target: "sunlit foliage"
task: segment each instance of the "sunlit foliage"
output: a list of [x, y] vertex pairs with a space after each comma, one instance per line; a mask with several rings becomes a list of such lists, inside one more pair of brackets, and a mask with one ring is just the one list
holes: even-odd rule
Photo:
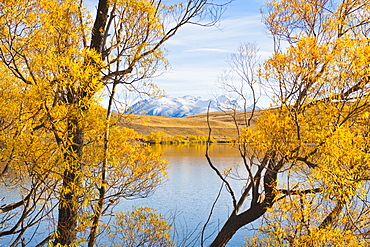
[[[193, 143], [206, 143], [208, 138], [207, 136], [191, 135], [186, 136], [182, 135], [180, 135], [170, 136], [161, 131], [157, 131], [159, 132], [152, 132], [148, 135], [143, 135], [143, 140], [148, 143], [155, 144], [174, 144]], [[211, 142], [218, 142], [212, 138]]]
[[[314, 1], [290, 0], [267, 1], [263, 9], [264, 21], [274, 40], [274, 52], [258, 71], [261, 84], [273, 97], [272, 109], [264, 111], [261, 118], [245, 122], [247, 128], [238, 128], [241, 134], [239, 148], [247, 175], [239, 178], [247, 182], [239, 198], [225, 177], [221, 177], [226, 184], [233, 200], [234, 210], [231, 214], [211, 246], [224, 246], [234, 233], [243, 226], [260, 218], [264, 218], [263, 224], [254, 238], [247, 238], [246, 246], [369, 246], [369, 169], [370, 163], [369, 140], [370, 85], [369, 75], [370, 45], [368, 38], [370, 28], [370, 2], [346, 0], [339, 1], [323, 0]], [[246, 84], [251, 88], [256, 87], [252, 84]], [[245, 70], [252, 69], [246, 65]]]
[[[145, 197], [152, 192], [165, 175], [166, 164], [147, 145], [143, 145], [135, 132], [125, 128], [117, 128], [117, 118], [111, 114], [114, 109], [120, 109], [115, 98], [118, 90], [142, 93], [155, 93], [159, 90], [148, 79], [167, 68], [167, 63], [162, 45], [176, 33], [179, 28], [189, 22], [200, 23], [204, 16], [218, 8], [207, 1], [189, 1], [182, 4], [164, 5], [159, 1], [137, 0], [98, 0], [95, 20], [91, 18], [83, 5], [83, 1], [67, 0], [62, 1], [42, 0], [0, 1], [0, 70], [0, 139], [1, 185], [11, 190], [15, 197], [4, 198], [4, 204], [0, 209], [0, 237], [10, 236], [5, 240], [9, 246], [28, 245], [40, 225], [46, 226], [42, 231], [42, 239], [35, 240], [40, 245], [77, 245], [86, 238], [89, 246], [94, 246], [98, 235], [101, 217], [111, 214], [112, 207], [123, 198]], [[108, 101], [105, 111], [98, 104], [103, 93]], [[218, 14], [211, 16], [217, 19]]]
[[166, 222], [163, 215], [159, 215], [155, 213], [155, 210], [146, 207], [142, 208], [135, 208], [130, 212], [120, 212], [115, 215], [115, 220], [109, 227], [110, 234], [109, 234], [113, 244], [112, 246], [137, 246], [160, 247], [166, 247], [173, 246], [170, 234], [170, 226]]

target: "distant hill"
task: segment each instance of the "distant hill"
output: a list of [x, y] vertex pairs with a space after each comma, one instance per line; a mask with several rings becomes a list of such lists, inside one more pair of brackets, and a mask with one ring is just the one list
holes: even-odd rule
[[[230, 109], [233, 109], [241, 111], [244, 110], [240, 103], [236, 100], [230, 98], [226, 96], [220, 96], [214, 99], [205, 100], [200, 97], [188, 96], [190, 95], [176, 98], [166, 97], [156, 98], [148, 100], [149, 99], [142, 100], [133, 105], [126, 113], [130, 114], [141, 115], [160, 116], [175, 117], [180, 118], [208, 112], [208, 106], [210, 106], [209, 111], [212, 112]], [[248, 106], [246, 110], [252, 110], [252, 106]], [[256, 110], [259, 110], [258, 106]]]
[[[170, 136], [181, 135], [201, 135], [206, 136], [209, 132], [207, 121], [207, 114], [205, 113], [179, 118], [162, 116], [137, 115], [129, 114], [124, 114], [121, 122], [123, 126], [132, 128], [139, 133], [144, 134], [150, 134], [150, 132], [156, 132], [161, 131]], [[232, 111], [218, 111], [209, 113], [210, 124], [212, 129], [212, 136], [217, 139], [224, 139], [237, 138], [237, 133], [235, 127], [235, 123], [232, 117], [233, 113]], [[245, 116], [250, 116], [250, 112], [236, 111], [237, 121], [240, 126], [245, 126], [245, 121], [243, 120]], [[257, 118], [261, 113], [261, 111], [255, 112]]]

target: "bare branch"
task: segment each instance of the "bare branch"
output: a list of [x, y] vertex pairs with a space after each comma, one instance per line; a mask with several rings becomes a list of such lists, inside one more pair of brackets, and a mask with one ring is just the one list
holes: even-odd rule
[[237, 207], [236, 198], [231, 186], [229, 183], [220, 172], [213, 164], [209, 155], [209, 146], [211, 142], [211, 128], [209, 118], [209, 114], [210, 102], [208, 106], [207, 117], [207, 123], [209, 131], [206, 149], [206, 153], [205, 155], [209, 165], [214, 170], [217, 175], [225, 184], [228, 191], [231, 196], [233, 201], [234, 209]]

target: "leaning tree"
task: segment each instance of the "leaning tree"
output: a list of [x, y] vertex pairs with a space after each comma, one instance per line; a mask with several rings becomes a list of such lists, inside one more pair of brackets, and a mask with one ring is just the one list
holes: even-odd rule
[[322, 0], [309, 1], [293, 0], [267, 1], [263, 11], [264, 21], [273, 39], [275, 52], [259, 68], [254, 67], [257, 50], [250, 45], [243, 46], [231, 60], [232, 69], [243, 82], [242, 86], [231, 82], [229, 77], [223, 77], [225, 88], [248, 99], [241, 91], [249, 87], [251, 103], [256, 104], [258, 97], [258, 88], [263, 88], [272, 98], [272, 107], [263, 111], [241, 112], [234, 112], [233, 116], [239, 132], [238, 147], [243, 164], [237, 169], [245, 169], [244, 176], [239, 177], [244, 183], [243, 189], [232, 187], [228, 174], [218, 170], [208, 155], [208, 160], [228, 189], [232, 200], [232, 212], [219, 231], [211, 246], [224, 246], [239, 229], [258, 219], [263, 218], [259, 233], [253, 237], [247, 237], [247, 246], [320, 246], [325, 245], [342, 246], [350, 243], [354, 246], [364, 246], [369, 244], [369, 200], [368, 202], [370, 151], [370, 129], [369, 120], [370, 102], [369, 57], [370, 1], [360, 1], [344, 0], [340, 1]]

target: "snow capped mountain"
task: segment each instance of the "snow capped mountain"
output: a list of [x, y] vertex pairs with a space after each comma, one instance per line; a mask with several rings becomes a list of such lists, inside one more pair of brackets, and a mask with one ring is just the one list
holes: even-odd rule
[[[182, 97], [175, 98], [165, 97], [158, 98], [147, 100], [149, 99], [142, 100], [134, 104], [126, 113], [159, 116], [183, 117], [207, 112], [208, 108], [208, 105], [210, 105], [210, 111], [217, 111], [231, 109], [241, 110], [243, 109], [236, 100], [231, 99], [226, 96], [220, 96], [215, 99], [206, 100], [202, 99], [204, 98], [187, 95]], [[251, 110], [251, 106], [249, 109], [246, 110]]]

